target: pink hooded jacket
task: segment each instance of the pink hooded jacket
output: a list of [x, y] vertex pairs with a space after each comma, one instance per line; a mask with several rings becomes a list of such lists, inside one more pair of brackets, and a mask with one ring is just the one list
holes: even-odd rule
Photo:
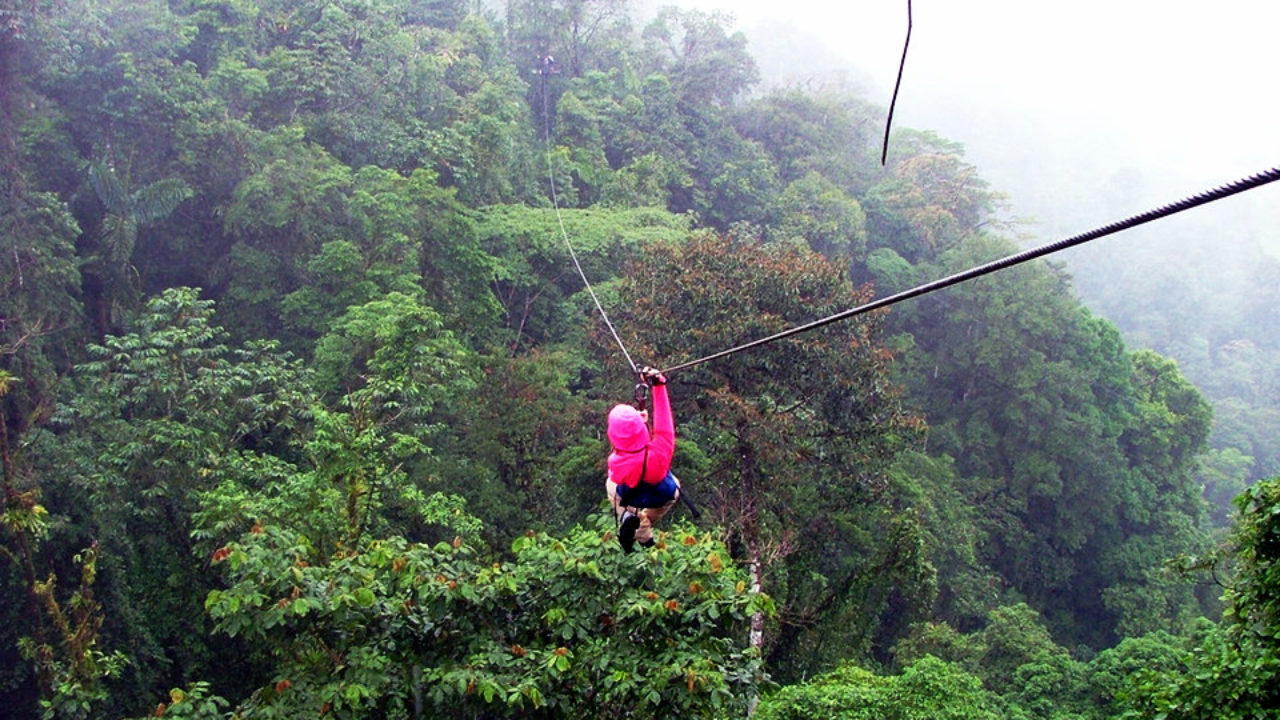
[[658, 484], [669, 473], [675, 446], [674, 423], [666, 385], [653, 385], [652, 390], [653, 416], [653, 433], [651, 438], [641, 413], [630, 405], [617, 405], [609, 412], [607, 434], [614, 450], [607, 459], [609, 479], [628, 488], [634, 488], [639, 484], [643, 467], [645, 483]]

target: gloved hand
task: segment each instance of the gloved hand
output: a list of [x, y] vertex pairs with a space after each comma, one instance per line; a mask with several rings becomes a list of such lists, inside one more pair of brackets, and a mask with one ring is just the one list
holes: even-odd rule
[[640, 374], [643, 380], [651, 386], [666, 385], [666, 377], [658, 370], [651, 367], [646, 367], [640, 370]]

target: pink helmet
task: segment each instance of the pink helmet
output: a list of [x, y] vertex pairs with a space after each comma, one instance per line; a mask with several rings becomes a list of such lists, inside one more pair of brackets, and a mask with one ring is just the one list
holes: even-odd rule
[[639, 411], [630, 405], [618, 404], [609, 412], [608, 419], [607, 435], [615, 450], [625, 452], [633, 452], [643, 449], [649, 440], [649, 433], [645, 420]]

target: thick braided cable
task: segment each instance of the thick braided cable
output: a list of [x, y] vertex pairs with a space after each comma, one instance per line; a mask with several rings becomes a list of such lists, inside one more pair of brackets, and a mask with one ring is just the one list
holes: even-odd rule
[[891, 305], [1079, 245], [1265, 185], [1280, 180], [1280, 166], [1268, 170], [1102, 227], [1039, 247], [1021, 252], [830, 316], [700, 358], [666, 368], [663, 372], [667, 374], [770, 343], [797, 334]]

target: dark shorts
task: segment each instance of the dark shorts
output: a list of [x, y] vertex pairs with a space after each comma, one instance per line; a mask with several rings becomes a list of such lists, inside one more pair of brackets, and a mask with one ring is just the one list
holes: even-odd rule
[[678, 487], [674, 475], [669, 471], [663, 479], [657, 484], [650, 484], [642, 482], [635, 488], [627, 488], [620, 485], [617, 489], [619, 500], [619, 504], [627, 507], [650, 508], [662, 507], [675, 499]]

